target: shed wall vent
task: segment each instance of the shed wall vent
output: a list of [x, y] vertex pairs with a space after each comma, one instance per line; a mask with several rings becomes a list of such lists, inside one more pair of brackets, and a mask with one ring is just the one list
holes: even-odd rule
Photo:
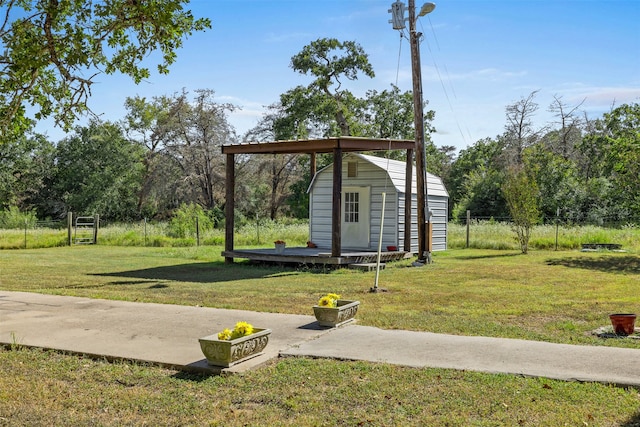
[[348, 162], [347, 169], [347, 176], [350, 177], [357, 177], [357, 173], [358, 169], [357, 167], [358, 163], [356, 162]]

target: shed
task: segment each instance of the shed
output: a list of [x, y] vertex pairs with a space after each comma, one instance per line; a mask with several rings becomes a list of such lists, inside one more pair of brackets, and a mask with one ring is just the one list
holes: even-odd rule
[[[379, 242], [382, 207], [382, 194], [386, 193], [382, 244], [383, 250], [389, 247], [403, 248], [405, 239], [405, 180], [407, 167], [405, 162], [357, 153], [349, 153], [344, 156], [342, 163], [341, 222], [341, 239], [343, 248], [353, 250], [376, 250]], [[333, 163], [316, 173], [309, 187], [310, 199], [310, 238], [320, 248], [330, 248], [332, 240]], [[447, 231], [448, 193], [440, 178], [431, 174], [427, 174], [427, 200], [430, 219], [431, 250], [435, 251], [447, 249]], [[412, 173], [411, 198], [411, 235], [417, 235], [417, 211], [416, 174], [414, 165]], [[418, 253], [418, 242], [411, 238], [411, 252]]]

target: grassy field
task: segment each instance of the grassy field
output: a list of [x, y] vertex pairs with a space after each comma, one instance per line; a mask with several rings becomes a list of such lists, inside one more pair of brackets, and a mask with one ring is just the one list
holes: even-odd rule
[[[639, 340], [599, 339], [590, 332], [608, 324], [608, 312], [637, 312], [640, 305], [640, 256], [633, 248], [625, 253], [534, 250], [526, 256], [515, 250], [457, 249], [435, 253], [432, 266], [412, 268], [409, 261], [390, 264], [380, 274], [380, 286], [389, 292], [370, 294], [375, 274], [346, 270], [328, 271], [224, 264], [220, 255], [221, 247], [153, 248], [96, 245], [7, 251], [0, 251], [0, 289], [127, 300], [307, 314], [320, 295], [332, 291], [360, 301], [359, 324], [389, 328], [528, 339], [565, 343], [640, 348]], [[401, 426], [405, 425], [480, 426], [640, 426], [640, 396], [637, 390], [607, 386], [433, 369], [414, 369], [375, 364], [285, 358], [244, 376], [222, 377], [194, 376], [150, 366], [125, 363], [109, 363], [43, 351], [16, 348], [0, 350], [0, 425], [194, 425]]]
[[362, 301], [359, 323], [383, 328], [530, 339], [551, 342], [640, 347], [640, 340], [602, 340], [589, 333], [595, 329], [608, 324], [608, 314], [614, 312], [637, 312], [640, 305], [640, 295], [637, 290], [640, 273], [640, 256], [636, 254], [568, 251], [534, 251], [525, 256], [513, 251], [477, 250], [453, 250], [434, 253], [434, 263], [427, 268], [417, 269], [410, 266], [410, 260], [390, 264], [380, 273], [379, 286], [390, 292], [374, 294], [367, 292], [374, 284], [374, 274], [345, 269], [332, 271], [256, 266], [240, 263], [225, 265], [220, 255], [221, 247], [171, 248], [110, 247], [97, 245], [0, 252], [0, 287], [4, 289], [135, 301], [180, 304], [298, 314], [310, 314], [310, 307], [327, 291]]
[[[570, 250], [579, 249], [583, 243], [619, 243], [628, 251], [640, 253], [640, 227], [629, 225], [618, 228], [606, 228], [594, 226], [567, 226], [540, 225], [533, 228], [530, 243], [530, 249], [558, 250]], [[210, 246], [224, 246], [224, 229], [212, 229], [201, 232], [199, 241], [193, 236], [182, 238], [171, 238], [167, 223], [136, 222], [105, 227], [100, 228], [98, 235], [99, 244], [115, 246], [176, 247]], [[267, 222], [260, 224], [248, 224], [241, 227], [234, 234], [236, 247], [253, 246], [270, 247], [275, 240], [285, 240], [291, 246], [304, 246], [308, 238], [308, 223], [303, 221], [294, 222]], [[38, 227], [26, 229], [0, 229], [0, 249], [25, 249], [68, 246], [68, 233], [66, 228], [57, 228]], [[473, 221], [469, 227], [469, 248], [481, 249], [518, 250], [519, 246], [509, 224], [490, 221]], [[467, 225], [448, 223], [448, 248], [453, 249], [467, 248]], [[77, 236], [72, 229], [72, 238]]]
[[5, 426], [300, 426], [597, 426], [638, 426], [640, 422], [640, 397], [637, 392], [598, 384], [587, 384], [436, 369], [413, 369], [381, 364], [302, 359], [283, 359], [241, 376], [213, 377], [195, 376], [158, 368], [126, 363], [109, 363], [35, 350], [0, 351], [0, 425]]

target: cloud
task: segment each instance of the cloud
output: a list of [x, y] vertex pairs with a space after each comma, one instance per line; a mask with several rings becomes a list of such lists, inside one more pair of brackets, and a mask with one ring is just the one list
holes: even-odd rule
[[586, 99], [585, 103], [589, 104], [591, 106], [610, 106], [614, 104], [617, 105], [640, 102], [640, 88], [636, 87], [590, 87], [588, 88], [577, 89], [568, 93], [568, 99], [575, 102], [579, 102], [583, 99]]

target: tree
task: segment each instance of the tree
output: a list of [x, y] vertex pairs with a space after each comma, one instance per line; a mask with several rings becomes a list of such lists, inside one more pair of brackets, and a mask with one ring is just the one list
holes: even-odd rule
[[307, 87], [299, 86], [281, 95], [281, 103], [290, 118], [291, 128], [297, 130], [306, 123], [312, 123], [327, 124], [329, 117], [333, 122], [323, 130], [325, 135], [351, 135], [350, 125], [354, 110], [353, 106], [358, 102], [352, 93], [342, 87], [342, 79], [353, 80], [358, 79], [358, 73], [362, 73], [371, 78], [375, 76], [367, 55], [360, 45], [352, 41], [341, 42], [332, 38], [323, 38], [312, 42], [291, 58], [291, 67], [300, 74], [310, 75], [315, 78]]
[[196, 203], [208, 210], [217, 218], [224, 200], [225, 175], [224, 162], [220, 147], [225, 143], [231, 143], [236, 140], [235, 129], [228, 123], [227, 113], [236, 109], [234, 105], [217, 103], [214, 99], [214, 91], [209, 89], [196, 90], [193, 97], [185, 89], [171, 96], [155, 97], [150, 103], [143, 98], [131, 98], [126, 101], [128, 112], [125, 127], [130, 138], [145, 147], [144, 170], [144, 181], [139, 196], [139, 205], [143, 207], [155, 202], [161, 207], [176, 208], [182, 204]]
[[549, 149], [557, 154], [561, 155], [565, 159], [569, 159], [573, 157], [574, 147], [580, 141], [581, 135], [580, 129], [581, 121], [577, 111], [584, 102], [584, 100], [577, 105], [572, 107], [563, 102], [561, 97], [554, 95], [554, 100], [549, 107], [548, 111], [553, 113], [557, 119], [557, 122], [560, 126], [557, 131], [546, 135], [544, 140]]
[[172, 128], [172, 121], [169, 113], [171, 101], [170, 97], [155, 97], [149, 102], [145, 98], [136, 96], [132, 98], [127, 98], [125, 102], [127, 113], [122, 123], [123, 128], [129, 140], [143, 148], [142, 169], [141, 185], [138, 192], [137, 210], [140, 216], [147, 217], [163, 216], [167, 211], [178, 207], [180, 200], [178, 196], [179, 183], [181, 179], [181, 168], [177, 161], [168, 154], [165, 144], [170, 142], [168, 136]]
[[538, 198], [539, 194], [537, 185], [535, 181], [524, 167], [511, 167], [507, 173], [506, 178], [502, 186], [503, 193], [511, 214], [512, 226], [515, 232], [523, 254], [528, 253], [528, 245], [531, 231], [534, 225], [538, 223], [540, 218], [540, 211], [538, 207]]
[[500, 185], [503, 174], [499, 171], [497, 160], [502, 151], [502, 146], [499, 140], [488, 138], [478, 141], [472, 146], [460, 151], [459, 155], [452, 165], [445, 183], [450, 195], [450, 203], [453, 208], [455, 218], [461, 219], [466, 217], [466, 210], [471, 210], [474, 216], [499, 217], [505, 216], [507, 212], [500, 190]]
[[549, 150], [545, 144], [537, 144], [524, 151], [523, 161], [537, 185], [539, 190], [539, 207], [542, 215], [547, 218], [551, 218], [555, 216], [558, 209], [562, 212], [564, 218], [573, 220], [582, 219], [580, 196], [583, 189], [575, 163], [565, 158], [559, 153]]
[[29, 211], [37, 207], [40, 214], [47, 215], [46, 211], [41, 210], [42, 206], [47, 198], [45, 194], [50, 175], [53, 170], [53, 154], [56, 147], [43, 136], [36, 133], [36, 135], [24, 135], [12, 143], [0, 145], [0, 196], [0, 209], [4, 209], [14, 205], [22, 211]]
[[[270, 219], [275, 220], [283, 210], [285, 203], [292, 196], [291, 185], [300, 179], [306, 181], [300, 160], [301, 156], [294, 154], [274, 154], [272, 155], [252, 155], [246, 161], [252, 164], [252, 175], [250, 179], [242, 181], [241, 187], [252, 187], [245, 198], [251, 201], [250, 212], [247, 214], [259, 215], [259, 201], [261, 197], [267, 201], [265, 210]], [[248, 131], [243, 139], [258, 142], [279, 140], [277, 122], [284, 117], [283, 110], [274, 104], [254, 128]]]
[[[401, 92], [397, 86], [393, 85], [391, 90], [384, 90], [381, 92], [374, 90], [367, 91], [365, 100], [366, 108], [360, 112], [359, 122], [360, 122], [358, 135], [366, 136], [376, 138], [410, 139], [414, 138], [413, 104], [413, 96], [411, 91]], [[425, 114], [425, 119], [428, 132], [431, 129], [429, 121], [433, 119], [433, 113], [432, 111]]]
[[584, 138], [582, 149], [591, 151], [599, 155], [600, 176], [608, 177], [613, 185], [612, 192], [617, 205], [617, 216], [623, 217], [635, 214], [640, 211], [640, 103], [622, 105], [605, 114], [603, 118], [595, 122], [594, 127]]
[[39, 120], [52, 116], [57, 124], [69, 129], [77, 117], [88, 111], [87, 103], [95, 77], [102, 73], [112, 74], [118, 72], [128, 75], [137, 83], [150, 76], [149, 69], [142, 65], [144, 58], [158, 50], [163, 58], [157, 66], [158, 72], [165, 74], [176, 58], [176, 50], [180, 48], [186, 36], [210, 27], [210, 19], [196, 19], [183, 7], [189, 0], [161, 0], [149, 1], [127, 0], [91, 1], [83, 0], [0, 0], [3, 11], [0, 21], [0, 38], [3, 49], [0, 55], [0, 140], [5, 141], [20, 135], [31, 125], [31, 119], [27, 115], [27, 106], [35, 106], [34, 119]]
[[207, 89], [196, 90], [193, 100], [189, 98], [189, 93], [185, 90], [169, 99], [166, 121], [163, 125], [162, 133], [164, 154], [171, 157], [181, 170], [180, 202], [195, 202], [209, 210], [219, 210], [224, 203], [225, 187], [225, 163], [220, 149], [223, 144], [236, 142], [235, 130], [228, 122], [227, 116], [228, 112], [234, 111], [236, 107], [230, 104], [218, 103], [214, 100], [214, 91]]
[[538, 105], [534, 100], [538, 91], [532, 91], [526, 98], [522, 98], [518, 101], [506, 107], [506, 115], [507, 123], [505, 127], [505, 133], [503, 137], [505, 144], [505, 149], [504, 156], [506, 165], [520, 165], [522, 162], [522, 155], [525, 148], [532, 145], [537, 142], [538, 135], [540, 131], [535, 130], [531, 119], [538, 109]]
[[55, 161], [56, 168], [52, 184], [52, 196], [58, 201], [55, 216], [61, 216], [68, 211], [86, 214], [99, 214], [103, 218], [113, 220], [128, 220], [137, 218], [137, 192], [140, 185], [142, 164], [142, 148], [126, 139], [120, 127], [114, 123], [92, 121], [87, 127], [77, 127], [74, 134], [60, 141], [57, 146]]

